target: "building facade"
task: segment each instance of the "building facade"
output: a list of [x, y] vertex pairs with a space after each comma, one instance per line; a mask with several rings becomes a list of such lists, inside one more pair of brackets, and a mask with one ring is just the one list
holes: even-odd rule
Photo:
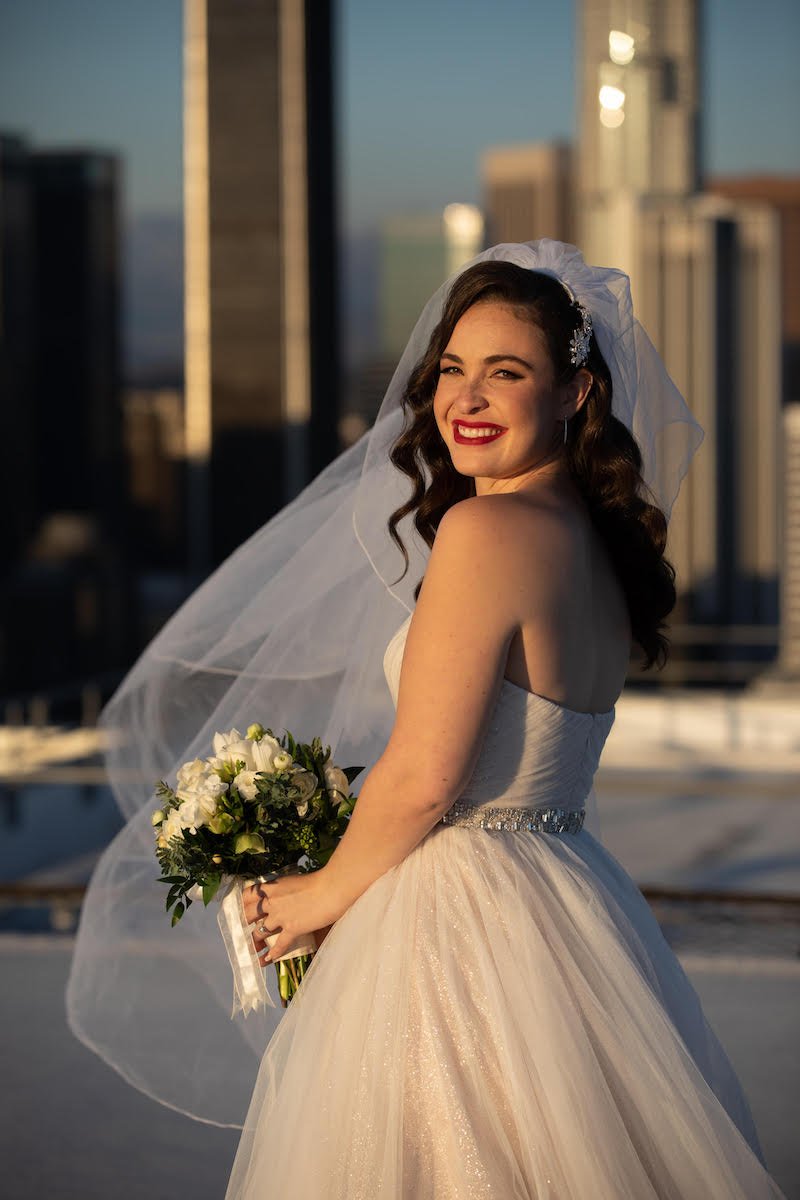
[[574, 189], [574, 156], [572, 147], [564, 143], [534, 143], [526, 145], [489, 148], [481, 157], [481, 173], [487, 229], [487, 245], [505, 242], [522, 242], [546, 237], [570, 243], [576, 242]]
[[226, 0], [185, 0], [184, 77], [186, 448], [190, 491], [188, 507], [193, 566], [202, 575], [287, 501], [335, 454], [339, 379], [333, 158], [332, 13], [328, 0], [245, 0], [233, 5]]
[[668, 552], [677, 569], [679, 595], [671, 673], [676, 680], [745, 682], [777, 655], [782, 524], [780, 475], [781, 403], [780, 227], [774, 212], [765, 203], [708, 195], [701, 191], [700, 76], [700, 6], [697, 0], [583, 0], [580, 10], [580, 138], [577, 156], [580, 240], [588, 260], [621, 268], [630, 275], [634, 308], [706, 433], [672, 514]]

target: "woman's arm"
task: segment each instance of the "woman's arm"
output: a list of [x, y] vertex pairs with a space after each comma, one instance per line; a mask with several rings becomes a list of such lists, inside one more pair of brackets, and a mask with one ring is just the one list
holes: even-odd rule
[[[271, 957], [278, 957], [293, 936], [334, 922], [373, 881], [406, 858], [460, 795], [475, 766], [504, 675], [509, 644], [520, 622], [520, 606], [530, 618], [530, 587], [523, 589], [516, 565], [520, 560], [519, 525], [508, 497], [481, 497], [456, 504], [441, 521], [407, 639], [400, 682], [396, 720], [386, 749], [365, 780], [347, 830], [327, 866], [312, 875], [282, 879], [267, 886], [270, 929], [284, 929]], [[537, 553], [530, 543], [530, 517], [525, 521], [526, 553]]]

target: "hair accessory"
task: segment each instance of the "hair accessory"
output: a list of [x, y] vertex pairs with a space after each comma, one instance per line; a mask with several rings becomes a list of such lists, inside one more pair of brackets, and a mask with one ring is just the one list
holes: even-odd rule
[[580, 323], [573, 333], [570, 343], [570, 359], [573, 365], [580, 368], [587, 361], [593, 328], [591, 315], [584, 305], [576, 300], [572, 301], [579, 315]]

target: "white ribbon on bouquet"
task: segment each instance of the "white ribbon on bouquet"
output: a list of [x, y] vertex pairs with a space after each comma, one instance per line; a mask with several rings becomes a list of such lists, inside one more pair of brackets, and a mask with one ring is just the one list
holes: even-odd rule
[[[252, 936], [257, 924], [248, 924], [245, 917], [242, 896], [245, 887], [262, 880], [248, 880], [234, 876], [224, 881], [217, 894], [220, 905], [218, 923], [232, 969], [234, 990], [231, 1018], [241, 1011], [245, 1015], [266, 1005], [277, 1007], [266, 986], [265, 967], [259, 962]], [[317, 949], [314, 935], [310, 933], [297, 938], [283, 955], [272, 961], [277, 962], [314, 953]], [[279, 937], [278, 933], [264, 935], [264, 940], [271, 949]]]

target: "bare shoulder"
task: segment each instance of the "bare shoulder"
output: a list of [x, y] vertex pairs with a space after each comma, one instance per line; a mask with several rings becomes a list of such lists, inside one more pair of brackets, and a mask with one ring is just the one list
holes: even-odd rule
[[457, 547], [469, 548], [477, 537], [483, 549], [488, 550], [494, 547], [500, 552], [510, 549], [518, 552], [522, 541], [532, 548], [543, 549], [552, 543], [556, 546], [565, 546], [564, 532], [575, 523], [574, 516], [555, 506], [531, 496], [522, 497], [514, 492], [489, 496], [472, 497], [454, 504], [447, 512], [440, 523], [436, 541], [445, 540]]
[[535, 497], [509, 493], [465, 499], [451, 507], [440, 522], [430, 566], [446, 561], [449, 574], [464, 574], [472, 585], [481, 577], [481, 587], [489, 586], [487, 575], [493, 575], [520, 600], [522, 612], [517, 611], [518, 618], [529, 612], [531, 603], [549, 596], [555, 598], [585, 551], [585, 529], [576, 513]]

